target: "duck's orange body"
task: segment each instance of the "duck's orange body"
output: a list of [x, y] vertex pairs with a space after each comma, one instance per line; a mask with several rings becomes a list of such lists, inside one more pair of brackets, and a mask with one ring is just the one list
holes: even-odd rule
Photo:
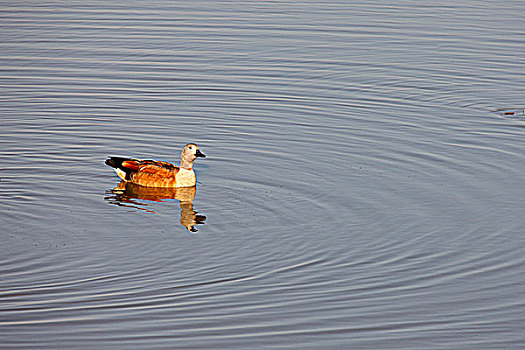
[[198, 157], [206, 157], [201, 153], [196, 144], [190, 143], [185, 146], [182, 152], [181, 159], [181, 166], [179, 167], [167, 162], [151, 160], [144, 160], [132, 158], [112, 157], [108, 158], [105, 163], [114, 168], [117, 174], [122, 180], [142, 186], [151, 187], [163, 187], [167, 188], [196, 186], [196, 178], [193, 169], [193, 162]]

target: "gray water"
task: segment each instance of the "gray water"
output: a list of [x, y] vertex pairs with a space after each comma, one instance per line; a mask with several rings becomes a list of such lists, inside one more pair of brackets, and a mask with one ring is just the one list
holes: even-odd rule
[[[329, 2], [291, 1], [233, 1], [49, 1], [3, 2], [0, 15], [0, 349], [521, 349], [525, 347], [525, 33], [525, 1], [455, 1]], [[120, 181], [104, 162], [108, 154], [178, 162], [181, 149], [188, 142], [197, 142], [208, 158], [196, 160], [197, 193], [143, 193], [139, 190], [115, 191]]]

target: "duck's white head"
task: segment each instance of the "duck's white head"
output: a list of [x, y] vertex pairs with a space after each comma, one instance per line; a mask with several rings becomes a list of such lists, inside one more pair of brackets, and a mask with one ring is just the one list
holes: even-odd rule
[[198, 157], [202, 157], [205, 158], [206, 156], [201, 152], [200, 151], [198, 145], [194, 143], [189, 143], [183, 148], [181, 156], [181, 168], [184, 168], [190, 170], [193, 168], [193, 164], [194, 160]]

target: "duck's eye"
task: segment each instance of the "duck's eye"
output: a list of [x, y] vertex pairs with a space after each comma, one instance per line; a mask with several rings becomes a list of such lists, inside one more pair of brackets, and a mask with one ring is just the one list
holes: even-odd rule
[[191, 146], [189, 148], [190, 150], [193, 149]]

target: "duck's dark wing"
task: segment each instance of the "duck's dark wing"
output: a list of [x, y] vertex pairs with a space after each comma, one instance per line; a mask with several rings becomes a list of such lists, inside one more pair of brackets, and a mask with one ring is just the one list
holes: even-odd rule
[[151, 186], [152, 183], [157, 183], [160, 179], [158, 178], [172, 178], [178, 173], [179, 168], [168, 162], [151, 160], [142, 160], [133, 158], [111, 157], [104, 162], [108, 165], [118, 170], [117, 173], [123, 180], [130, 181], [137, 184], [145, 186]]

